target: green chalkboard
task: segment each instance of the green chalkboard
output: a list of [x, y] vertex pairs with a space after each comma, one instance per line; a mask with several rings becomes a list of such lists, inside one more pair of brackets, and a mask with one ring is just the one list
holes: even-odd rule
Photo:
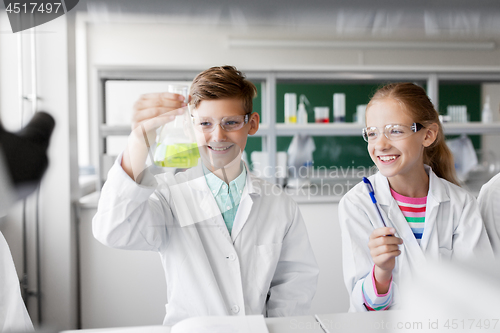
[[[469, 121], [473, 122], [477, 122], [481, 120], [481, 84], [441, 83], [439, 86], [439, 113], [443, 115], [447, 115], [447, 105], [463, 105], [467, 106], [467, 112], [469, 116]], [[477, 135], [471, 135], [470, 138], [476, 151], [481, 148], [481, 136]], [[447, 139], [458, 137], [456, 136], [446, 136]]]
[[[247, 142], [245, 150], [250, 167], [251, 167], [251, 153], [254, 151], [262, 151], [262, 137], [249, 136]], [[252, 81], [255, 85], [257, 89], [257, 96], [253, 100], [253, 111], [259, 114], [261, 118], [262, 123], [262, 83], [258, 82]]]
[[[328, 106], [330, 110], [330, 122], [333, 118], [333, 93], [342, 93], [346, 94], [346, 122], [352, 122], [356, 109], [356, 105], [367, 104], [376, 90], [389, 82], [349, 84], [317, 83], [278, 83], [276, 87], [276, 119], [278, 123], [284, 123], [284, 93], [297, 93], [297, 100], [301, 94], [306, 95], [310, 103], [307, 108], [309, 122], [314, 122], [314, 115], [313, 108], [317, 106]], [[368, 167], [373, 165], [366, 148], [366, 144], [362, 138], [361, 135], [348, 137], [342, 136], [319, 136], [313, 137], [316, 146], [316, 150], [313, 155], [315, 167], [357, 167], [361, 166]], [[439, 87], [439, 110], [441, 114], [446, 114], [446, 105], [466, 105], [470, 116], [470, 121], [480, 121], [481, 84], [441, 83]], [[246, 152], [250, 161], [251, 151], [262, 151], [262, 139], [258, 137], [250, 137], [247, 144]], [[286, 151], [292, 139], [290, 136], [277, 137], [277, 151]], [[254, 111], [261, 114], [261, 103], [262, 83], [254, 82], [258, 89], [259, 95], [254, 101]], [[477, 150], [480, 146], [480, 136], [472, 136], [471, 138]], [[421, 85], [425, 88], [425, 84]]]
[[[329, 107], [329, 113], [330, 121], [333, 121], [333, 93], [344, 93], [346, 96], [346, 122], [352, 122], [356, 109], [356, 105], [367, 104], [370, 98], [381, 84], [376, 83], [368, 84], [343, 84], [321, 83], [278, 83], [276, 88], [277, 94], [277, 113], [276, 118], [278, 123], [284, 123], [284, 97], [285, 93], [296, 93], [298, 101], [301, 94], [304, 94], [310, 102], [310, 106], [306, 107], [308, 112], [308, 122], [314, 123], [314, 113], [313, 108], [317, 106], [325, 106]], [[316, 150], [313, 154], [314, 166], [319, 167], [328, 167], [335, 166], [339, 167], [366, 166], [373, 165], [366, 149], [366, 143], [362, 138], [360, 132], [359, 136], [333, 136], [329, 137], [321, 136], [313, 137], [316, 146]], [[277, 140], [278, 151], [286, 151], [293, 137], [279, 137]]]

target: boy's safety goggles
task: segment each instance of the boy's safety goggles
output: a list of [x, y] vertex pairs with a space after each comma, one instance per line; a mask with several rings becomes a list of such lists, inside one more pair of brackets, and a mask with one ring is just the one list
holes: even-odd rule
[[419, 123], [414, 123], [410, 126], [398, 124], [390, 124], [386, 125], [383, 129], [376, 127], [367, 127], [362, 129], [362, 134], [365, 141], [368, 142], [376, 141], [379, 137], [380, 133], [383, 133], [388, 140], [394, 141], [401, 140], [406, 138], [417, 132], [425, 126]]
[[216, 118], [208, 117], [200, 117], [191, 115], [193, 124], [195, 129], [200, 132], [205, 133], [212, 133], [218, 124], [224, 130], [229, 132], [232, 131], [236, 131], [242, 128], [246, 124], [248, 123], [250, 113], [248, 113], [244, 115], [239, 115], [223, 117], [219, 122]]

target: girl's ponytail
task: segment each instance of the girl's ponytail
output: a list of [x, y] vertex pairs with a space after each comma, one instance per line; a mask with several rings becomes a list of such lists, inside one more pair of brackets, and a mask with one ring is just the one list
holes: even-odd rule
[[444, 135], [441, 123], [438, 123], [439, 129], [437, 137], [434, 143], [428, 147], [424, 148], [424, 163], [430, 166], [434, 172], [438, 177], [443, 178], [450, 182], [460, 186], [460, 182], [457, 180], [454, 164], [454, 158], [446, 143], [444, 139]]

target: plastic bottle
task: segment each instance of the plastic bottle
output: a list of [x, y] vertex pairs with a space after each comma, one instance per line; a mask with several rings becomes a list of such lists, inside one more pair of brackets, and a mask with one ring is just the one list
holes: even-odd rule
[[345, 107], [345, 102], [346, 98], [344, 93], [335, 93], [333, 96], [333, 104], [334, 122], [345, 122], [345, 116], [346, 112]]
[[297, 95], [294, 93], [285, 93], [285, 111], [285, 116], [284, 114], [285, 123], [288, 124], [297, 123]]
[[360, 124], [364, 124], [365, 123], [365, 119], [366, 109], [367, 105], [357, 105], [356, 110], [356, 122]]
[[288, 157], [288, 175], [287, 186], [291, 188], [300, 188], [309, 186], [311, 184], [310, 179], [313, 167], [313, 153], [316, 149], [315, 143], [311, 136], [296, 134], [293, 138], [287, 151]]
[[493, 121], [493, 115], [492, 111], [490, 107], [490, 97], [491, 96], [487, 95], [483, 107], [481, 116], [482, 122], [483, 123], [492, 123]]
[[302, 94], [301, 96], [300, 94], [300, 102], [297, 111], [297, 123], [300, 124], [307, 124], [308, 122], [308, 114], [305, 105], [306, 102], [309, 106], [309, 102], [306, 96]]

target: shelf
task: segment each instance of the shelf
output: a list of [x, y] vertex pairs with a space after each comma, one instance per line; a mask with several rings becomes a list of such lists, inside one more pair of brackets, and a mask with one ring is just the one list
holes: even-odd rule
[[500, 123], [491, 123], [487, 124], [479, 122], [471, 122], [467, 123], [443, 123], [445, 135], [476, 134], [480, 135], [485, 134], [500, 134]]
[[[313, 136], [361, 136], [363, 125], [355, 123], [332, 123], [322, 124], [310, 123], [305, 125], [291, 124], [276, 124], [276, 135], [281, 136], [292, 136], [296, 134], [307, 134]], [[444, 123], [444, 131], [446, 135], [473, 134], [479, 135], [488, 134], [500, 134], [500, 123], [494, 123], [486, 124], [478, 122], [471, 122], [467, 123]]]
[[276, 134], [280, 136], [292, 136], [296, 134], [306, 134], [314, 136], [361, 136], [362, 132], [363, 125], [355, 123], [310, 123], [305, 125], [291, 124], [276, 124]]
[[[498, 82], [500, 75], [499, 68], [451, 68], [447, 70], [436, 68], [399, 68], [395, 67], [375, 68], [319, 68], [308, 69], [263, 71], [251, 71], [246, 73], [248, 77], [263, 83], [262, 88], [262, 111], [261, 118], [263, 122], [254, 136], [258, 139], [262, 138], [262, 150], [269, 153], [269, 163], [272, 168], [276, 167], [276, 154], [279, 137], [292, 136], [298, 134], [323, 137], [355, 137], [355, 140], [361, 140], [363, 124], [353, 123], [309, 123], [304, 125], [277, 123], [277, 83], [301, 83], [305, 84], [318, 82], [345, 83], [354, 83], [392, 81], [426, 81], [431, 99], [438, 104], [439, 82], [466, 82], [470, 81], [489, 82]], [[104, 123], [105, 119], [105, 82], [109, 79], [124, 79], [128, 78], [146, 80], [188, 80], [197, 74], [190, 71], [175, 71], [168, 69], [161, 71], [148, 71], [136, 70], [128, 71], [108, 69], [98, 71], [100, 85], [98, 93], [99, 103], [98, 117], [100, 125], [98, 133], [100, 139], [112, 136], [128, 136], [132, 129], [127, 125], [110, 126]], [[496, 123], [485, 124], [478, 122], [468, 123], [444, 123], [444, 131], [445, 135], [500, 135], [500, 122]], [[105, 140], [98, 140], [99, 150], [99, 174], [106, 174]], [[99, 185], [102, 186], [103, 177]]]
[[[102, 125], [100, 126], [101, 134], [103, 137], [112, 136], [126, 136], [130, 135], [131, 131], [131, 130], [130, 126], [116, 125], [117, 126], [109, 125]], [[259, 126], [259, 130], [257, 132], [254, 136], [260, 137], [269, 135], [269, 125], [264, 124], [260, 124]]]
[[[292, 136], [296, 134], [301, 134], [315, 136], [361, 136], [363, 125], [355, 123], [334, 123], [322, 124], [310, 123], [305, 125], [291, 124], [276, 124], [275, 129], [276, 135], [281, 136]], [[486, 124], [478, 122], [471, 122], [467, 123], [444, 123], [444, 131], [446, 135], [474, 134], [477, 135], [500, 134], [500, 123], [494, 123]], [[104, 137], [111, 136], [128, 136], [131, 130], [129, 126], [115, 126], [101, 125], [101, 132]], [[259, 129], [255, 135], [257, 137], [261, 137], [268, 136], [271, 131], [271, 126], [264, 124], [260, 124]]]
[[101, 134], [103, 137], [112, 136], [126, 136], [130, 135], [131, 131], [131, 129], [130, 125], [119, 125], [115, 126], [109, 125], [102, 125], [100, 126]]

